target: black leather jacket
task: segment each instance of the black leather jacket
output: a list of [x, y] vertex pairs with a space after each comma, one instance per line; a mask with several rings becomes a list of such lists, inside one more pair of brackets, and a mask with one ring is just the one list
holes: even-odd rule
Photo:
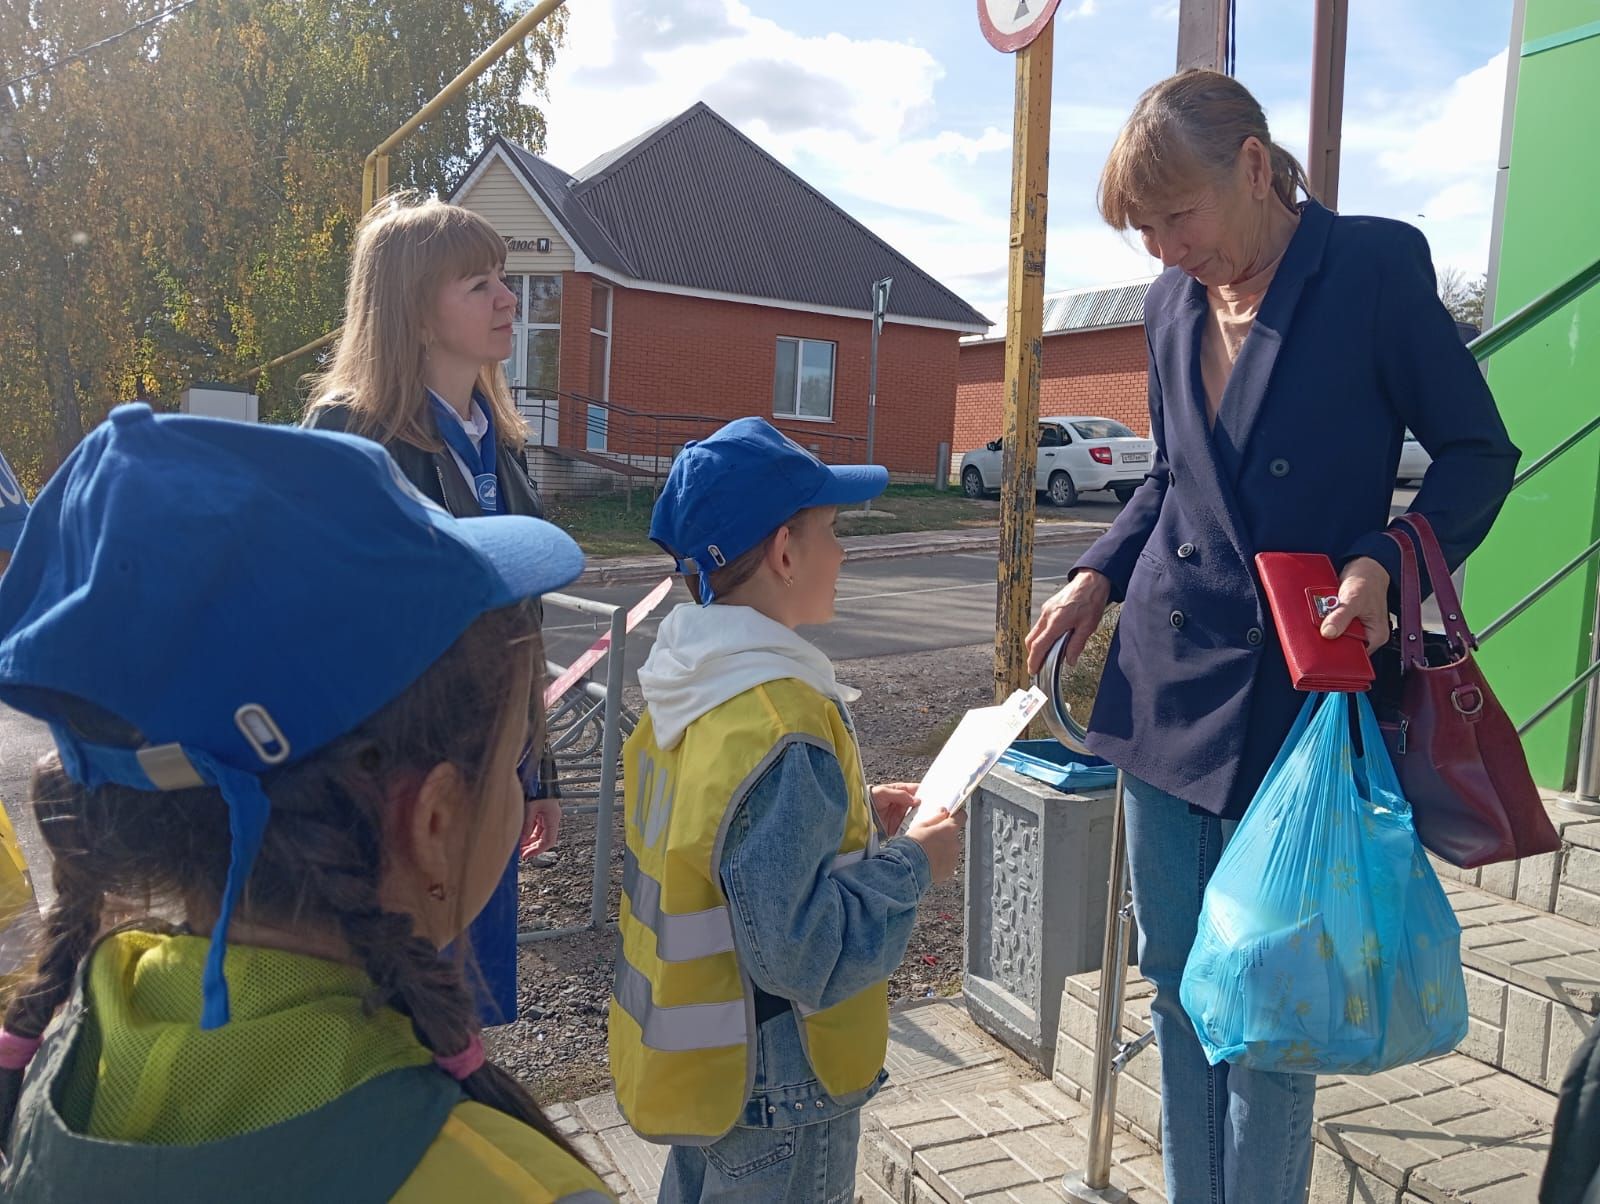
[[[412, 484], [426, 496], [457, 517], [479, 517], [482, 512], [473, 493], [448, 449], [428, 451], [402, 440], [378, 438]], [[498, 469], [499, 495], [504, 512], [542, 518], [544, 509], [535, 484], [530, 476], [525, 449], [502, 442], [498, 449]], [[316, 429], [348, 431], [351, 424], [350, 407], [335, 405], [314, 410], [307, 416], [306, 425]]]

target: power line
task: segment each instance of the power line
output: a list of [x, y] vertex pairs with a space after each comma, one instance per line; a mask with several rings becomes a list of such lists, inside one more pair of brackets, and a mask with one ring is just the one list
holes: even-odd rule
[[14, 86], [43, 76], [68, 63], [82, 59], [97, 51], [160, 23], [193, 6], [198, 0], [180, 0], [182, 1], [117, 33], [63, 55], [42, 67], [1, 83], [0, 88], [9, 89]]

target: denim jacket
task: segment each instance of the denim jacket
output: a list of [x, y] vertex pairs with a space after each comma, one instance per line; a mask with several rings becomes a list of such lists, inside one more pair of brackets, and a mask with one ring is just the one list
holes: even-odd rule
[[[829, 872], [844, 831], [848, 797], [839, 761], [830, 753], [807, 743], [789, 747], [735, 807], [723, 846], [720, 875], [733, 919], [735, 946], [742, 966], [759, 991], [815, 1009], [830, 1007], [891, 974], [902, 960], [914, 926], [917, 905], [930, 883], [930, 868], [920, 845], [904, 837], [885, 842], [874, 856]], [[746, 1126], [779, 1127], [822, 1121], [861, 1106], [876, 1093], [888, 1074], [854, 1096], [835, 1100], [823, 1090], [803, 1052], [793, 1009], [784, 1009], [759, 1025], [754, 1090], [739, 1123]]]

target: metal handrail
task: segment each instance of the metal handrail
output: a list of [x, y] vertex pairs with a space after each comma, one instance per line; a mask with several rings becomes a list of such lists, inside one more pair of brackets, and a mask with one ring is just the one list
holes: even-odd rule
[[1595, 660], [1567, 686], [1526, 721], [1516, 729], [1519, 737], [1525, 734], [1557, 708], [1600, 672], [1600, 660]]
[[1504, 320], [1478, 336], [1466, 346], [1481, 363], [1595, 285], [1600, 282], [1600, 258], [1563, 282], [1526, 304]]
[[1589, 435], [1600, 428], [1600, 416], [1597, 416], [1531, 464], [1517, 475], [1512, 482], [1512, 489], [1516, 489]]
[[1477, 638], [1480, 644], [1486, 641], [1580, 567], [1600, 550], [1600, 540], [1596, 540], [1584, 551], [1570, 561], [1524, 598], [1478, 633]]

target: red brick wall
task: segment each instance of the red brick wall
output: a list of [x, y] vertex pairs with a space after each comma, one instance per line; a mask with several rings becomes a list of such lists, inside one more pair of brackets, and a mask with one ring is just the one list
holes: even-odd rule
[[[722, 422], [750, 414], [765, 417], [828, 461], [848, 462], [864, 460], [871, 324], [867, 321], [617, 287], [614, 293], [610, 399], [616, 405], [650, 413], [709, 417]], [[897, 474], [932, 477], [940, 443], [952, 442], [959, 356], [958, 333], [890, 323], [881, 334], [875, 460]], [[836, 343], [833, 421], [821, 422], [775, 418], [772, 411], [776, 339], [781, 336], [821, 339]], [[588, 278], [578, 275], [568, 288], [564, 314], [562, 385], [583, 390], [587, 375], [587, 326], [583, 327], [581, 372], [574, 353], [569, 386], [568, 349], [577, 350], [577, 331], [569, 337], [566, 326], [576, 315], [575, 294], [582, 294], [583, 322], [587, 322]], [[608, 449], [615, 453], [654, 454], [657, 426], [618, 414], [613, 416]], [[663, 455], [688, 438], [702, 437], [715, 428], [711, 422], [662, 422], [659, 427]]]
[[[559, 369], [559, 390], [564, 393], [589, 394], [590, 366], [592, 279], [588, 273], [565, 272], [562, 276], [561, 337]], [[560, 407], [560, 442], [562, 446], [584, 448], [587, 414], [580, 405], [562, 403]]]
[[[1045, 338], [1040, 395], [1040, 415], [1069, 414], [1101, 416], [1116, 419], [1142, 435], [1149, 435], [1149, 422], [1146, 387], [1147, 349], [1142, 325], [1115, 329], [1050, 335]], [[1003, 428], [1003, 341], [966, 344], [961, 349], [956, 401], [954, 451], [960, 454], [999, 436]]]

